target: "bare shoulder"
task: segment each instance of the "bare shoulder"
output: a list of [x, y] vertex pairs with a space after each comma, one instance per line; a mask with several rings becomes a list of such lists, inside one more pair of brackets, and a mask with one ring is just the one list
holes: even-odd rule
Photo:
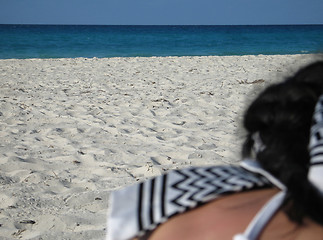
[[[180, 240], [182, 239], [189, 240], [193, 239], [214, 240], [220, 239], [221, 240], [231, 239], [236, 233], [242, 233], [256, 214], [262, 207], [278, 190], [273, 188], [273, 189], [256, 190], [229, 195], [213, 201], [203, 206], [174, 217], [157, 228], [153, 233], [149, 240], [159, 240], [164, 239], [173, 240]], [[300, 227], [294, 223], [291, 223], [287, 218], [284, 213], [279, 212], [268, 225], [262, 235], [262, 240], [271, 239], [281, 239], [276, 236], [280, 234], [284, 236], [293, 236], [296, 238], [280, 238], [283, 239], [316, 239], [314, 238], [298, 238]], [[313, 229], [308, 228], [314, 226], [310, 222], [306, 229], [308, 233], [314, 233]], [[322, 229], [322, 226], [317, 226], [317, 230]]]

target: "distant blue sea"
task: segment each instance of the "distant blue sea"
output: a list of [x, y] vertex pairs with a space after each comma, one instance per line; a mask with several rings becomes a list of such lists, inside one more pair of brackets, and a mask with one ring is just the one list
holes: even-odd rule
[[109, 26], [77, 25], [0, 25], [0, 59], [17, 58], [51, 58], [102, 57], [169, 56], [197, 56], [228, 55], [288, 54], [323, 53], [323, 25], [292, 25], [238, 26]]

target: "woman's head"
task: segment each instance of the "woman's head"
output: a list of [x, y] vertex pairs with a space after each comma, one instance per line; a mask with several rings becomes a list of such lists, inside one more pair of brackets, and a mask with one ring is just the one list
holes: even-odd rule
[[[295, 75], [280, 83], [271, 86], [264, 90], [249, 107], [245, 114], [244, 121], [244, 125], [248, 133], [243, 149], [243, 153], [244, 157], [255, 157], [262, 165], [266, 169], [282, 181], [288, 187], [291, 201], [288, 212], [291, 217], [297, 221], [301, 221], [304, 215], [308, 215], [317, 221], [323, 224], [323, 200], [318, 194], [314, 187], [308, 181], [307, 176], [309, 163], [310, 159], [308, 147], [313, 114], [316, 103], [323, 92], [323, 62], [317, 62], [298, 71]], [[321, 209], [320, 216], [309, 206], [316, 201], [321, 202]], [[255, 135], [259, 136], [260, 140], [264, 147], [255, 151], [254, 149], [255, 141]]]

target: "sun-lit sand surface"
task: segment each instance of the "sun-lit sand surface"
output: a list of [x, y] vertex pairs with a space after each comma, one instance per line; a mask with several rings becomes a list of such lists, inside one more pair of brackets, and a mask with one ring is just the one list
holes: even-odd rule
[[190, 165], [237, 164], [240, 159], [240, 150], [244, 133], [241, 127], [242, 115], [246, 105], [267, 85], [293, 73], [297, 68], [315, 60], [316, 55], [278, 55], [274, 56], [186, 57], [173, 57], [90, 59], [60, 59], [0, 60], [0, 239], [105, 239], [109, 191], [113, 190], [171, 169], [182, 168]]

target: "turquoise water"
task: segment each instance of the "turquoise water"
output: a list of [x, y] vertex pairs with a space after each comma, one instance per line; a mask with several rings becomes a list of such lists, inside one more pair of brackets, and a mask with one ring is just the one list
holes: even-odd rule
[[205, 56], [214, 55], [285, 54], [314, 53], [323, 52], [323, 25], [291, 25], [241, 26], [98, 26], [88, 25], [84, 26], [76, 25], [0, 25], [0, 59], [15, 58], [64, 58], [87, 57], [115, 57], [154, 56]]

